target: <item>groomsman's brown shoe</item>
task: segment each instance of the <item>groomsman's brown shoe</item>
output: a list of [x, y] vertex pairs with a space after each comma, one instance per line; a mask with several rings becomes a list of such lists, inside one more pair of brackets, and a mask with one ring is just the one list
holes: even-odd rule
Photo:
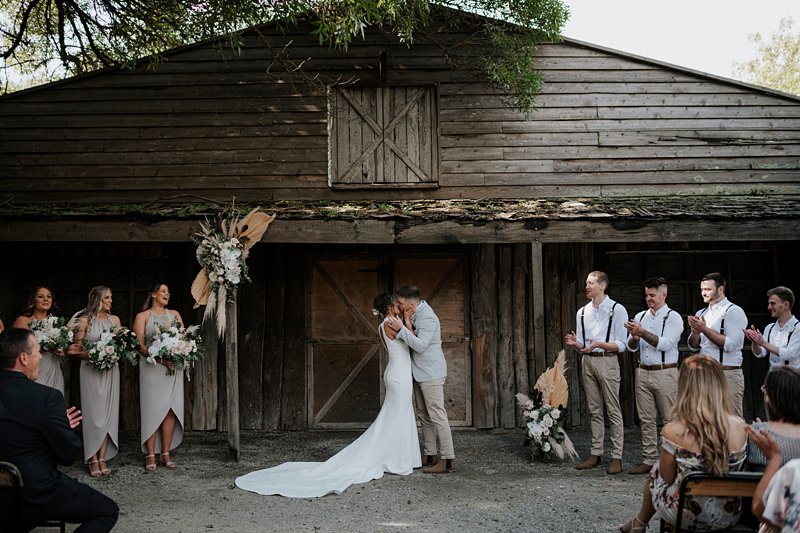
[[642, 464], [628, 471], [629, 474], [638, 475], [645, 474], [649, 473], [653, 466], [642, 462]]
[[603, 464], [603, 456], [590, 455], [584, 462], [575, 465], [575, 468], [581, 470], [594, 468]]
[[606, 471], [606, 474], [613, 475], [619, 474], [622, 470], [622, 466], [621, 459], [612, 458]]
[[449, 473], [455, 471], [455, 467], [452, 459], [440, 459], [437, 463], [430, 467], [423, 468], [423, 473], [434, 474]]

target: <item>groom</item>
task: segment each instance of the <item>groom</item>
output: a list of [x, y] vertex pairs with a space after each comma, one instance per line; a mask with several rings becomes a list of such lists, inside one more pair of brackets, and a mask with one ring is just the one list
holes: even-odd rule
[[[416, 414], [420, 420], [424, 439], [423, 473], [447, 473], [455, 471], [453, 445], [451, 433], [445, 407], [443, 390], [447, 372], [446, 362], [441, 346], [441, 335], [439, 319], [427, 302], [421, 300], [418, 288], [412, 285], [405, 285], [397, 290], [395, 294], [404, 316], [404, 325], [399, 328], [398, 335], [411, 349], [411, 362], [414, 381], [414, 394]], [[440, 457], [437, 462], [434, 457], [437, 451], [437, 437], [438, 436]]]

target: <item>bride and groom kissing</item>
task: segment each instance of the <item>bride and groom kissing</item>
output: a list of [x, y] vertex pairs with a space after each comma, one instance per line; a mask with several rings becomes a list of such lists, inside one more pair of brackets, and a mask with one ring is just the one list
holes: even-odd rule
[[[432, 474], [453, 472], [455, 468], [452, 438], [445, 408], [443, 389], [447, 370], [441, 343], [440, 321], [429, 304], [420, 298], [419, 290], [414, 285], [406, 285], [392, 293], [383, 293], [375, 296], [372, 312], [382, 319], [377, 332], [388, 352], [388, 363], [384, 371], [385, 397], [380, 411], [372, 425], [352, 443], [324, 462], [289, 462], [273, 467], [249, 473], [235, 480], [238, 488], [265, 495], [279, 495], [302, 498], [323, 496], [332, 493], [339, 494], [351, 485], [381, 478], [385, 472], [401, 475], [410, 475], [414, 468], [424, 467], [423, 472]], [[420, 454], [414, 407], [422, 428], [424, 447]]]

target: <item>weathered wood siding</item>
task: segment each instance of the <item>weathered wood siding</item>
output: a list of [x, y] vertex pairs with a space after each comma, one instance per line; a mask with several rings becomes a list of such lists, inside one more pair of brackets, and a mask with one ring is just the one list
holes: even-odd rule
[[[169, 52], [158, 68], [99, 72], [0, 98], [0, 200], [14, 198], [15, 202], [148, 202], [177, 195], [226, 200], [233, 195], [253, 201], [285, 199], [382, 199], [694, 194], [798, 191], [800, 163], [800, 100], [574, 43], [540, 45], [536, 63], [547, 81], [530, 118], [506, 106], [503, 97], [467, 73], [450, 70], [439, 47], [421, 38], [410, 49], [376, 33], [353, 44], [347, 54], [317, 45], [311, 35], [299, 33], [269, 36], [272, 50], [254, 36], [247, 37], [240, 57], [228, 52], [224, 58], [210, 43]], [[438, 190], [410, 190], [388, 186], [342, 191], [329, 187], [328, 102], [323, 86], [316, 96], [302, 80], [280, 80], [274, 52], [292, 41], [281, 61], [302, 62], [304, 71], [320, 80], [366, 86], [399, 85], [435, 87], [439, 134]], [[383, 81], [378, 66], [383, 51], [387, 54]], [[455, 40], [468, 35], [455, 33], [441, 37]]]

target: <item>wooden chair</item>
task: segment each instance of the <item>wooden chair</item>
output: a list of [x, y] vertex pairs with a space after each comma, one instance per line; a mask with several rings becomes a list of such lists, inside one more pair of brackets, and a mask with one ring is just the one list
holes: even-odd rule
[[[710, 474], [700, 473], [689, 474], [682, 480], [679, 490], [679, 500], [676, 523], [673, 532], [677, 533], [681, 532], [682, 513], [688, 496], [741, 497], [751, 499], [762, 476], [759, 472], [733, 472], [723, 476], [715, 476]], [[755, 529], [737, 524], [737, 525], [725, 531], [754, 531]], [[668, 526], [662, 518], [661, 523], [661, 532], [667, 531]]]
[[[23, 482], [21, 474], [19, 470], [14, 464], [0, 460], [0, 517], [2, 517], [2, 532], [25, 532], [21, 520], [21, 515], [19, 511], [22, 507], [22, 495]], [[66, 525], [64, 521], [53, 520], [44, 522], [37, 523], [35, 527], [58, 527], [61, 533], [65, 533]]]

